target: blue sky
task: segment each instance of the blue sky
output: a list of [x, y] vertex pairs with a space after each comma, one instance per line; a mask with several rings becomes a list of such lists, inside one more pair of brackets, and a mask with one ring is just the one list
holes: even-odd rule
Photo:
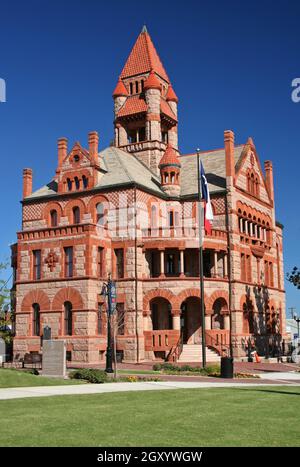
[[[68, 136], [70, 144], [78, 140], [86, 146], [88, 131], [99, 130], [101, 147], [105, 147], [113, 137], [113, 105], [111, 95], [122, 67], [144, 23], [146, 24], [179, 98], [179, 127], [180, 148], [183, 153], [193, 151], [198, 147], [204, 150], [223, 146], [223, 129], [234, 129], [237, 144], [244, 143], [249, 136], [253, 137], [261, 160], [272, 159], [274, 168], [276, 197], [276, 218], [285, 225], [284, 251], [286, 270], [300, 264], [299, 242], [300, 222], [298, 202], [300, 165], [299, 142], [300, 103], [296, 104], [291, 99], [291, 81], [300, 76], [299, 46], [300, 34], [299, 24], [300, 4], [293, 1], [193, 1], [136, 1], [64, 0], [24, 1], [2, 0], [0, 8], [1, 25], [0, 32], [1, 49], [0, 78], [5, 79], [7, 87], [7, 103], [0, 103], [0, 131], [2, 222], [0, 237], [0, 260], [9, 257], [9, 244], [14, 242], [21, 220], [22, 168], [31, 167], [34, 172], [34, 189], [44, 184], [54, 175], [57, 160], [56, 143], [58, 137]], [[300, 314], [300, 292], [287, 283], [287, 307], [296, 306]]]

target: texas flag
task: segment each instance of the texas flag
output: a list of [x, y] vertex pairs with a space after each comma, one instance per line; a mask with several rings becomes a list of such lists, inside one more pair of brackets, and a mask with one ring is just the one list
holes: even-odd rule
[[200, 161], [200, 166], [201, 184], [202, 198], [204, 201], [204, 221], [205, 233], [209, 235], [211, 234], [212, 228], [213, 214], [208, 185], [206, 177], [202, 163], [202, 161]]

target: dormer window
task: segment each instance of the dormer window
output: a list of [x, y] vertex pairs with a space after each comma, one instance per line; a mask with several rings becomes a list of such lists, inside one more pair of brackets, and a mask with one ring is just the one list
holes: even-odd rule
[[82, 177], [83, 187], [85, 190], [88, 186], [88, 178], [84, 175]]
[[75, 177], [74, 179], [76, 191], [77, 190], [81, 189], [80, 188], [80, 182], [78, 178], [79, 177]]
[[131, 82], [129, 86], [130, 86], [130, 95], [134, 94], [133, 93], [133, 83]]
[[69, 177], [67, 180], [67, 185], [68, 191], [71, 191], [72, 189], [72, 181]]

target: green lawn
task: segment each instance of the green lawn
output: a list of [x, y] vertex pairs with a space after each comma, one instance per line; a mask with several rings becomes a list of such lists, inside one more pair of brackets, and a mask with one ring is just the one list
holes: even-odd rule
[[85, 381], [75, 380], [65, 380], [61, 378], [49, 378], [30, 374], [23, 371], [19, 371], [12, 369], [4, 369], [0, 368], [0, 388], [19, 387], [42, 386], [47, 386], [75, 384], [81, 384]]
[[0, 446], [7, 446], [203, 446], [300, 446], [300, 427], [299, 423], [300, 403], [300, 387], [269, 387], [262, 387], [151, 391], [74, 396], [60, 396], [41, 398], [0, 401], [1, 422], [0, 427]]

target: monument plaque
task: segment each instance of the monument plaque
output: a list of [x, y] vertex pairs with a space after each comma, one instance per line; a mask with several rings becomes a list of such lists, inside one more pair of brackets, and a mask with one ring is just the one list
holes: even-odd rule
[[66, 346], [64, 340], [44, 340], [43, 345], [42, 371], [43, 376], [66, 377]]
[[6, 345], [4, 339], [0, 338], [0, 365], [6, 361]]
[[43, 330], [43, 339], [46, 340], [51, 340], [51, 328], [49, 326], [45, 326]]

